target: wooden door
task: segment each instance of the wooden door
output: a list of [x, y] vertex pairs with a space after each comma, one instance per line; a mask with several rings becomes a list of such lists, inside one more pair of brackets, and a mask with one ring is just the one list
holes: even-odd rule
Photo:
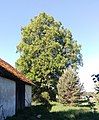
[[16, 83], [16, 112], [19, 110], [23, 109], [25, 106], [25, 84], [19, 81]]

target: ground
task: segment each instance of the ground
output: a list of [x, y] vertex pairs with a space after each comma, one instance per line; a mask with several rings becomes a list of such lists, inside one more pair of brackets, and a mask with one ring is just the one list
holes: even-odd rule
[[[8, 120], [99, 120], [99, 109], [96, 110], [98, 111], [96, 112], [92, 112], [94, 111], [90, 110], [90, 108], [85, 106], [79, 107], [66, 106], [59, 103], [53, 102], [55, 103], [50, 103], [52, 104], [48, 106], [39, 104], [38, 105], [34, 105], [29, 108], [23, 109], [25, 110], [19, 111], [19, 113], [18, 114], [12, 117], [5, 119]], [[98, 109], [99, 105], [97, 105], [97, 107]]]

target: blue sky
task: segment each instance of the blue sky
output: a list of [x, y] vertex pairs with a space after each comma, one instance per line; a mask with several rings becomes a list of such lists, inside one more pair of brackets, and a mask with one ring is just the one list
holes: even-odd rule
[[30, 20], [30, 18], [33, 18], [41, 12], [45, 12], [55, 18], [55, 20], [61, 21], [63, 25], [64, 26], [69, 29], [70, 29], [73, 35], [73, 38], [78, 41], [78, 43], [82, 45], [82, 49], [83, 59], [84, 64], [82, 68], [80, 68], [79, 73], [81, 81], [82, 82], [84, 82], [85, 88], [88, 91], [92, 90], [93, 84], [93, 83], [90, 76], [94, 73], [99, 73], [99, 46], [99, 19], [99, 0], [61, 0], [33, 0], [8, 0], [10, 1], [4, 0], [0, 0], [0, 57], [9, 63], [10, 63], [13, 67], [16, 60], [17, 60], [19, 56], [16, 52], [16, 46], [20, 43], [21, 39], [21, 27], [29, 24]]

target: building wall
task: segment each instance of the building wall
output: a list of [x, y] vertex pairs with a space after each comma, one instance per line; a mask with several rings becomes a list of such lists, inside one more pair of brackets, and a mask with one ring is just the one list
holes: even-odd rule
[[0, 105], [3, 105], [4, 112], [5, 118], [7, 116], [11, 116], [15, 114], [15, 109], [16, 105], [15, 107], [16, 102], [15, 104], [16, 100], [16, 96], [15, 98], [16, 92], [16, 85], [15, 81], [12, 81], [12, 80], [1, 77], [0, 78]]
[[25, 107], [30, 106], [31, 106], [32, 98], [32, 86], [28, 85], [25, 85]]

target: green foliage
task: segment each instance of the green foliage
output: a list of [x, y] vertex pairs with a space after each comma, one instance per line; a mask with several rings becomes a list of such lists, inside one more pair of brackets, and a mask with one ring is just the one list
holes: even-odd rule
[[95, 97], [97, 102], [99, 103], [99, 81], [95, 83]]
[[99, 103], [99, 74], [94, 75], [96, 74], [94, 74], [91, 76], [94, 82], [95, 88], [95, 97], [97, 102]]
[[45, 105], [50, 106], [50, 101], [49, 103], [50, 97], [48, 92], [42, 92], [41, 95], [40, 99], [40, 103], [41, 103]]
[[96, 107], [96, 102], [93, 100], [93, 96], [89, 95], [90, 96], [86, 96], [88, 104], [88, 107], [94, 112], [96, 112], [97, 108]]
[[41, 94], [43, 98], [44, 98], [48, 100], [50, 99], [49, 93], [47, 92], [42, 92]]
[[99, 103], [99, 94], [95, 94], [96, 102]]
[[59, 81], [57, 86], [59, 99], [59, 102], [65, 104], [76, 105], [80, 100], [83, 93], [83, 84], [82, 86], [79, 80], [79, 77], [77, 76], [77, 72], [73, 70], [73, 69], [69, 67], [70, 68], [67, 68], [65, 72], [63, 74]]
[[94, 75], [96, 74], [94, 74], [91, 76], [93, 80], [94, 81], [96, 94], [99, 94], [99, 74]]
[[[48, 91], [50, 95], [50, 93], [56, 94], [56, 88], [57, 82], [59, 79], [59, 78], [63, 72], [66, 67], [71, 66], [76, 69], [80, 66], [78, 65], [82, 65], [82, 56], [80, 52], [81, 48], [81, 45], [77, 44], [77, 41], [74, 40], [70, 31], [62, 26], [61, 22], [57, 21], [55, 21], [53, 17], [46, 14], [46, 13], [43, 12], [41, 13], [33, 19], [31, 19], [31, 22], [26, 26], [22, 27], [21, 31], [22, 36], [22, 40], [18, 46], [17, 47], [17, 52], [21, 53], [20, 54], [20, 58], [16, 61], [16, 68], [21, 72], [28, 78], [39, 87], [37, 88], [41, 90], [33, 90], [36, 92], [32, 95], [38, 94], [38, 95], [45, 91]], [[53, 95], [54, 98], [53, 99], [56, 97], [54, 96]]]

